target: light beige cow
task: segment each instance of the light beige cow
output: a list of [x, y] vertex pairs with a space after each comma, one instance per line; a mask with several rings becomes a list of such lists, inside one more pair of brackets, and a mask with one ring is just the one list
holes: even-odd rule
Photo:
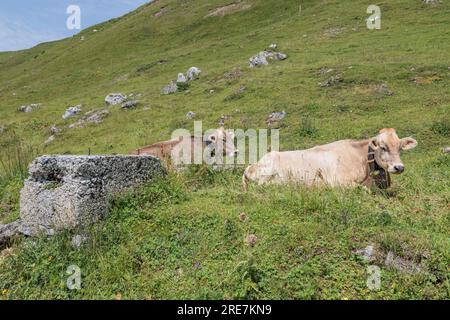
[[234, 133], [223, 128], [222, 127], [210, 133], [207, 137], [181, 136], [171, 140], [159, 142], [133, 151], [132, 154], [137, 155], [152, 155], [161, 159], [167, 168], [171, 169], [183, 164], [193, 164], [195, 159], [195, 150], [199, 150], [201, 155], [208, 152], [211, 157], [218, 151], [222, 151], [224, 156], [235, 156], [238, 152], [234, 144]]
[[309, 186], [319, 185], [338, 186], [350, 186], [363, 185], [369, 188], [376, 179], [385, 179], [384, 183], [376, 183], [381, 187], [388, 187], [390, 183], [389, 173], [400, 173], [404, 172], [404, 166], [400, 158], [400, 151], [412, 149], [417, 146], [417, 141], [410, 137], [399, 139], [394, 128], [386, 128], [381, 130], [377, 136], [371, 139], [358, 141], [354, 140], [343, 140], [305, 150], [281, 152], [271, 152], [262, 157], [260, 161], [248, 167], [245, 171], [243, 177], [243, 185], [246, 190], [250, 181], [259, 184], [276, 183], [281, 184], [288, 183], [303, 184]]

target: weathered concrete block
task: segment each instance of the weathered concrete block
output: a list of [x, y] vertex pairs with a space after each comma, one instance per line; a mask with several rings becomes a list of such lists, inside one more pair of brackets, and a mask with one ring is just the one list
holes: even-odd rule
[[156, 177], [164, 175], [164, 170], [159, 159], [151, 156], [43, 156], [36, 159], [30, 164], [29, 171], [30, 176], [25, 182], [24, 187], [21, 191], [20, 204], [20, 210], [22, 222], [33, 236], [42, 232], [52, 233], [56, 231], [75, 228], [88, 225], [97, 221], [108, 213], [108, 202], [110, 198], [128, 188], [152, 181]]

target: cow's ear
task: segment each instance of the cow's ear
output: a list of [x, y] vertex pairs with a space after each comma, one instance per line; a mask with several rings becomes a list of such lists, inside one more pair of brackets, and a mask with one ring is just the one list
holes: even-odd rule
[[379, 145], [377, 137], [373, 138], [372, 138], [369, 143], [369, 145], [373, 150], [377, 150], [379, 147]]
[[404, 150], [409, 150], [415, 148], [418, 144], [418, 142], [414, 139], [410, 137], [405, 138], [401, 139], [401, 149]]

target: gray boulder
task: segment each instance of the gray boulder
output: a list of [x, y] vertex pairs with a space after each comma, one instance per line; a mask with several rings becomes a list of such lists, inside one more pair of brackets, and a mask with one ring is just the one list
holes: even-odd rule
[[70, 107], [67, 109], [62, 117], [63, 119], [67, 119], [76, 115], [80, 113], [81, 111], [82, 106], [80, 105], [75, 105], [77, 106]]
[[105, 97], [105, 103], [108, 105], [115, 105], [120, 104], [126, 101], [127, 97], [127, 96], [121, 93], [111, 93]]
[[180, 73], [178, 74], [177, 83], [185, 83], [187, 82], [187, 78], [186, 77], [183, 73]]
[[198, 68], [196, 67], [192, 67], [188, 69], [187, 73], [187, 77], [188, 81], [192, 81], [198, 79], [202, 71]]
[[127, 101], [123, 103], [121, 107], [123, 108], [121, 109], [130, 109], [136, 107], [138, 105], [138, 101], [134, 100], [129, 100], [131, 101]]
[[19, 107], [18, 109], [20, 112], [29, 113], [33, 111], [41, 106], [40, 104], [31, 104], [29, 105], [24, 105]]
[[288, 56], [285, 54], [280, 52], [264, 51], [259, 52], [257, 55], [250, 58], [249, 63], [249, 67], [252, 68], [257, 67], [255, 66], [268, 65], [269, 61], [282, 60], [286, 60]]
[[271, 113], [266, 120], [267, 125], [268, 124], [272, 124], [280, 121], [286, 117], [287, 113], [284, 111], [278, 112], [280, 111], [275, 111]]
[[109, 199], [129, 188], [153, 181], [156, 177], [163, 176], [165, 172], [159, 159], [151, 156], [43, 156], [34, 160], [29, 167], [29, 175], [20, 194], [20, 209], [21, 221], [27, 228], [27, 232], [31, 235], [37, 235], [43, 233], [50, 234], [63, 230], [68, 230], [89, 225], [96, 222], [108, 213], [109, 205]]

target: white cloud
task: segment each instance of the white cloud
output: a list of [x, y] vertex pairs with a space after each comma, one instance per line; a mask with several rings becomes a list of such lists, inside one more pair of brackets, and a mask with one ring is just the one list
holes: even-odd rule
[[53, 34], [46, 32], [38, 31], [29, 26], [21, 21], [13, 21], [0, 17], [0, 51], [6, 51], [19, 50], [31, 47], [39, 43], [47, 41], [50, 39], [56, 39], [62, 36], [57, 34]]

